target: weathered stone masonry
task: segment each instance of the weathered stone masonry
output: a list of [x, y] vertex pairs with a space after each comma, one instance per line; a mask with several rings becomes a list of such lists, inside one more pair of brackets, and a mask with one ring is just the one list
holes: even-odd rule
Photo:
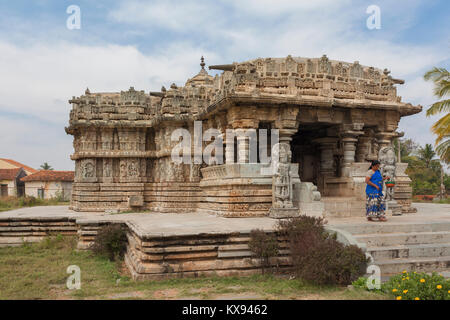
[[[226, 129], [279, 129], [280, 142], [290, 147], [289, 179], [293, 207], [304, 213], [322, 213], [324, 205], [329, 214], [343, 215], [348, 214], [363, 215], [364, 193], [364, 176], [370, 160], [377, 158], [380, 149], [391, 144], [399, 135], [396, 131], [400, 118], [420, 112], [422, 107], [402, 102], [397, 95], [395, 85], [404, 83], [390, 76], [389, 71], [363, 66], [357, 62], [351, 63], [329, 60], [325, 55], [320, 58], [261, 58], [245, 62], [209, 67], [224, 71], [213, 78], [205, 71], [203, 59], [200, 72], [180, 87], [174, 84], [167, 90], [163, 87], [160, 92], [137, 91], [133, 88], [119, 93], [92, 93], [87, 90], [81, 97], [74, 97], [69, 101], [73, 107], [66, 132], [74, 136], [74, 153], [71, 157], [76, 163], [71, 208], [78, 211], [103, 211], [111, 209], [127, 210], [137, 208], [163, 212], [188, 212], [199, 211], [215, 213], [226, 216], [266, 216], [274, 205], [272, 178], [259, 173], [263, 163], [249, 163], [248, 137], [237, 138], [239, 149], [224, 143], [224, 164], [176, 164], [171, 161], [171, 150], [178, 142], [171, 141], [171, 133], [178, 128], [185, 128], [194, 136], [194, 120], [202, 120], [203, 130], [214, 127], [221, 131], [226, 142]], [[410, 210], [411, 193], [410, 180], [404, 172], [406, 165], [397, 164], [397, 183], [394, 197], [402, 206], [403, 213]]]

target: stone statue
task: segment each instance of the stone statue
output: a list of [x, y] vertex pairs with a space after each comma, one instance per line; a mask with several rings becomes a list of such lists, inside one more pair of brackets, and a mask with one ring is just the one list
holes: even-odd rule
[[274, 184], [275, 198], [274, 207], [281, 208], [293, 208], [292, 199], [292, 188], [290, 171], [291, 153], [290, 149], [288, 144], [283, 143], [279, 143], [279, 161], [274, 165], [276, 165], [274, 177]]
[[104, 167], [104, 177], [108, 177], [107, 178], [111, 177], [111, 165], [110, 160], [106, 160], [105, 158]]
[[120, 177], [122, 178], [126, 178], [127, 176], [127, 167], [125, 162], [122, 162], [120, 165]]
[[[396, 158], [394, 149], [391, 145], [387, 147], [384, 147], [380, 149], [378, 156], [379, 160], [381, 164], [380, 169], [382, 176], [388, 180], [394, 181], [395, 177], [396, 163]], [[392, 202], [394, 193], [394, 187], [387, 187], [384, 184], [385, 190], [385, 199]]]
[[131, 161], [128, 166], [128, 176], [131, 177], [137, 177], [138, 175], [138, 171], [135, 161]]

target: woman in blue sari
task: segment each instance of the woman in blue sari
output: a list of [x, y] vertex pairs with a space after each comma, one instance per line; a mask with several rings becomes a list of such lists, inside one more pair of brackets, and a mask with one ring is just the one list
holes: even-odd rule
[[369, 221], [373, 221], [374, 218], [378, 218], [379, 221], [387, 221], [385, 214], [385, 206], [384, 197], [382, 192], [383, 186], [383, 178], [379, 170], [380, 162], [376, 160], [371, 162], [372, 163], [366, 175], [365, 181], [367, 185], [366, 188], [366, 216]]

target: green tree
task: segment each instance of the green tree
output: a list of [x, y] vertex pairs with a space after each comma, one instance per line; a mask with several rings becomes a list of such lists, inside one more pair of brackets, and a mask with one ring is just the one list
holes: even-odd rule
[[45, 163], [41, 165], [40, 168], [44, 170], [53, 170], [53, 169], [47, 162], [43, 162]]
[[437, 135], [436, 142], [436, 151], [440, 158], [447, 163], [450, 163], [450, 99], [442, 99], [450, 94], [450, 74], [447, 69], [434, 67], [424, 75], [424, 79], [428, 81], [433, 81], [434, 85], [434, 89], [433, 91], [435, 96], [442, 100], [436, 102], [429, 107], [426, 114], [429, 116], [444, 113], [444, 116], [434, 123], [431, 130]]
[[424, 162], [426, 168], [430, 168], [432, 160], [436, 155], [436, 154], [431, 144], [426, 144], [425, 147], [420, 147], [418, 151], [419, 159]]
[[413, 195], [424, 195], [437, 194], [440, 189], [440, 178], [441, 164], [438, 159], [433, 159], [436, 155], [431, 144], [426, 144], [425, 146], [421, 147], [411, 139], [409, 139], [408, 143], [402, 143], [401, 148], [407, 155], [402, 157], [402, 162], [409, 163], [406, 172], [412, 180]]

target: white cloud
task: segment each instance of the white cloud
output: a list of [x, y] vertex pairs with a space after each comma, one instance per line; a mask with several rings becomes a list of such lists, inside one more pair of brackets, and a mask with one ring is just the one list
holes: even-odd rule
[[82, 95], [87, 86], [94, 92], [109, 92], [126, 90], [133, 85], [137, 90], [154, 91], [159, 90], [162, 85], [169, 86], [173, 81], [182, 86], [187, 78], [195, 75], [200, 69], [200, 55], [215, 57], [214, 53], [193, 47], [188, 43], [181, 43], [170, 45], [151, 55], [145, 55], [135, 47], [114, 45], [93, 47], [67, 43], [60, 43], [53, 45], [38, 45], [23, 47], [0, 40], [0, 51], [2, 55], [0, 66], [2, 73], [0, 80], [0, 157], [9, 157], [17, 160], [21, 159], [26, 164], [37, 167], [45, 161], [49, 162], [56, 169], [74, 169], [69, 156], [72, 152], [72, 137], [65, 134], [64, 127], [68, 125], [70, 106], [68, 101], [71, 97]]
[[43, 122], [31, 117], [5, 116], [0, 113], [0, 157], [13, 159], [34, 168], [39, 168], [40, 165], [47, 161], [56, 170], [74, 170], [74, 165], [70, 158], [70, 154], [73, 153], [72, 141], [72, 137], [67, 135], [64, 130], [64, 123], [57, 125], [52, 125], [47, 122]]
[[172, 45], [152, 55], [144, 55], [136, 47], [113, 45], [93, 47], [67, 43], [61, 43], [54, 45], [37, 45], [29, 47], [22, 47], [9, 43], [0, 41], [0, 51], [2, 55], [0, 62], [0, 69], [2, 73], [0, 80], [0, 94], [3, 98], [0, 102], [0, 110], [29, 114], [51, 121], [59, 121], [67, 119], [70, 107], [67, 101], [74, 95], [81, 95], [88, 85], [92, 91], [116, 91], [125, 90], [132, 86], [138, 89], [147, 91], [159, 89], [163, 84], [167, 85], [174, 81], [180, 84], [186, 82], [186, 77], [195, 75], [200, 68], [198, 64], [201, 55], [215, 56], [210, 52], [192, 47], [187, 43]]
[[159, 27], [170, 30], [181, 31], [188, 31], [207, 24], [212, 24], [221, 17], [219, 8], [214, 3], [214, 1], [184, 1], [161, 0], [152, 2], [140, 1], [124, 1], [120, 3], [118, 7], [112, 10], [109, 14], [110, 18], [118, 22], [122, 22], [136, 25], [136, 24], [148, 27]]

